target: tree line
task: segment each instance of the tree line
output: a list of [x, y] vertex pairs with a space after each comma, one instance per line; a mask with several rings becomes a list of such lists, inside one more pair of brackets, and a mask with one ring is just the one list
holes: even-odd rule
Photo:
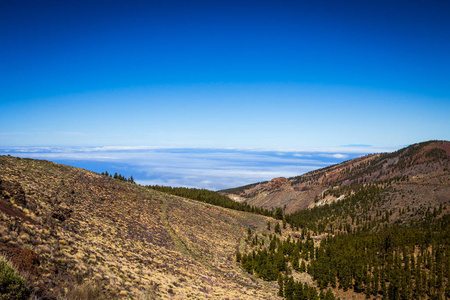
[[145, 187], [162, 192], [167, 193], [185, 198], [199, 201], [226, 208], [242, 211], [250, 212], [258, 214], [272, 217], [274, 215], [274, 211], [261, 208], [255, 206], [251, 206], [245, 203], [240, 203], [233, 200], [217, 192], [212, 191], [205, 189], [190, 188], [180, 187], [176, 187], [153, 185], [149, 185]]
[[101, 175], [108, 176], [106, 177], [117, 179], [121, 181], [122, 181], [130, 183], [135, 184], [135, 183], [134, 179], [132, 175], [128, 178], [122, 175], [117, 173], [117, 172], [113, 175], [108, 173], [108, 171], [104, 171], [106, 172], [102, 172]]

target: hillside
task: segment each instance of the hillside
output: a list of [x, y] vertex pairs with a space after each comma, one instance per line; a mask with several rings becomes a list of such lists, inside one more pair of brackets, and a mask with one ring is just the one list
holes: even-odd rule
[[[45, 161], [0, 156], [0, 254], [10, 260], [32, 287], [35, 295], [43, 299], [279, 299], [404, 299], [443, 299], [450, 296], [450, 208], [449, 143], [432, 141], [414, 145], [392, 153], [370, 155], [293, 178], [279, 178], [233, 190], [235, 198], [245, 203], [239, 205], [211, 191], [168, 187], [144, 187], [84, 170]], [[269, 212], [248, 206], [250, 202], [266, 198], [269, 209], [282, 195], [287, 209], [276, 209], [273, 214], [279, 220], [243, 211], [237, 211], [183, 198], [179, 196], [261, 213]], [[301, 194], [305, 201], [294, 196]], [[160, 192], [174, 192], [177, 196]]]
[[[283, 228], [274, 227], [275, 235], [255, 235], [251, 237], [251, 249], [240, 256], [241, 266], [251, 274], [255, 273], [269, 281], [277, 281], [280, 287], [278, 294], [288, 299], [316, 299], [311, 288], [312, 284], [321, 291], [321, 299], [333, 299], [334, 295], [343, 299], [450, 299], [450, 206], [449, 142], [426, 142], [408, 147], [393, 153], [372, 155], [320, 170], [295, 178], [275, 178], [269, 182], [238, 191], [241, 198], [250, 197], [243, 202], [249, 203], [253, 200], [273, 200], [271, 204], [282, 198], [287, 199], [286, 212], [289, 204], [299, 202], [308, 208], [275, 216], [283, 218]], [[308, 202], [294, 198], [295, 193], [303, 193], [303, 197], [308, 192], [315, 196]]]
[[342, 189], [357, 183], [363, 184], [378, 183], [389, 181], [393, 183], [392, 192], [392, 207], [401, 204], [420, 206], [428, 205], [428, 201], [433, 202], [433, 206], [446, 202], [450, 193], [450, 141], [430, 141], [409, 146], [392, 153], [387, 153], [368, 155], [292, 178], [276, 178], [270, 181], [222, 191], [222, 193], [237, 201], [267, 209], [273, 209], [279, 207], [284, 208], [286, 215], [300, 210], [341, 200], [346, 196]]
[[166, 194], [84, 170], [45, 161], [0, 156], [0, 253], [12, 262], [34, 288], [34, 294], [45, 299], [64, 298], [75, 299], [77, 295], [99, 296], [109, 299], [127, 298], [140, 299], [206, 299], [276, 299], [277, 284], [257, 279], [243, 271], [235, 260], [235, 252], [245, 246], [244, 239], [249, 228], [256, 232], [262, 232], [270, 219], [263, 216], [226, 209]]

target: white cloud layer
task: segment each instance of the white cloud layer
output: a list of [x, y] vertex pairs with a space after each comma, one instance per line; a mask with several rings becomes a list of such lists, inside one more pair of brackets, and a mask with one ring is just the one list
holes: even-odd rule
[[276, 177], [291, 177], [300, 175], [304, 173], [362, 155], [349, 152], [349, 153], [282, 151], [273, 151], [249, 149], [226, 149], [168, 148], [141, 146], [120, 146], [116, 147], [10, 147], [0, 148], [0, 154], [9, 154], [15, 156], [44, 159], [100, 172], [107, 170], [111, 173], [116, 172], [128, 177], [132, 175], [139, 184], [146, 185], [163, 185], [205, 188], [215, 190], [234, 187], [256, 182], [270, 180]]

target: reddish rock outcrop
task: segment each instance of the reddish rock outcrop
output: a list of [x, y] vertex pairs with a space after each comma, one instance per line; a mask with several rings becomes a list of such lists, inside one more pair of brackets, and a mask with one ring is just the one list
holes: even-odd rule
[[288, 179], [284, 177], [273, 178], [269, 183], [268, 181], [267, 185], [270, 190], [274, 190], [279, 189], [284, 185], [289, 184], [290, 186], [290, 183]]

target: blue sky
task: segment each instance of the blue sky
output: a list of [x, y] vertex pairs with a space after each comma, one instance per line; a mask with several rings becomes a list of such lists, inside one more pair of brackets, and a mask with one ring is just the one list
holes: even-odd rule
[[450, 38], [450, 2], [444, 1], [126, 1], [0, 1], [0, 138], [1, 146], [85, 146], [138, 145], [170, 147], [223, 147], [305, 149], [313, 147], [334, 147], [350, 144], [367, 144], [382, 147], [394, 147], [431, 139], [450, 139]]
[[[104, 147], [111, 146], [192, 149], [235, 149], [245, 156], [246, 151], [314, 151], [324, 153], [369, 153], [379, 149], [397, 149], [403, 146], [431, 139], [450, 140], [450, 1], [103, 1], [0, 1], [0, 147]], [[355, 150], [355, 145], [371, 146]]]

